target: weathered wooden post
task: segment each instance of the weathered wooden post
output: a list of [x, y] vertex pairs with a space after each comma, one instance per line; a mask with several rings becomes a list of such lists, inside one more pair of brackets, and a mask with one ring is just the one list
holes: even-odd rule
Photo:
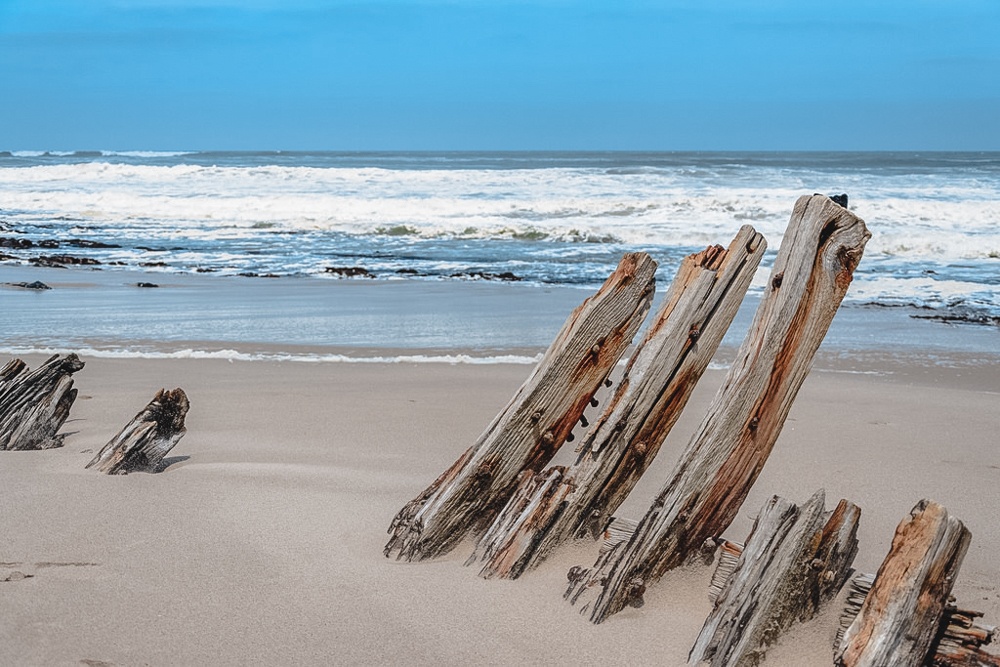
[[409, 560], [420, 560], [445, 554], [469, 533], [487, 526], [512, 495], [523, 471], [538, 472], [566, 439], [599, 388], [634, 338], [649, 308], [654, 293], [656, 264], [646, 253], [628, 253], [600, 289], [573, 312], [538, 365], [507, 406], [488, 427], [473, 446], [423, 492], [401, 509], [392, 521], [384, 553]]
[[836, 656], [836, 664], [842, 667], [879, 667], [893, 665], [922, 665], [933, 657], [935, 640], [939, 635], [952, 588], [971, 539], [971, 534], [961, 521], [950, 515], [944, 506], [926, 499], [919, 502], [897, 528], [890, 550], [878, 571], [857, 616], [845, 632]]
[[689, 665], [696, 665], [707, 661], [714, 667], [739, 667], [759, 664], [768, 648], [783, 631], [796, 622], [813, 618], [820, 606], [835, 596], [851, 573], [851, 564], [857, 552], [857, 531], [860, 509], [843, 499], [833, 512], [824, 513], [824, 491], [819, 491], [801, 508], [775, 495], [763, 508], [733, 570], [715, 597], [713, 610], [708, 617], [689, 656]]
[[587, 531], [596, 537], [651, 463], [718, 347], [734, 317], [764, 253], [766, 242], [751, 226], [743, 226], [726, 250], [717, 245], [683, 259], [671, 288], [638, 348], [633, 354], [614, 396], [579, 446], [576, 463], [567, 469], [556, 467], [525, 478], [517, 492], [478, 543], [470, 562], [480, 559], [485, 562], [480, 574], [485, 577], [514, 578], [539, 563], [554, 547]]
[[189, 401], [181, 388], [172, 390], [160, 389], [149, 404], [132, 419], [86, 466], [108, 474], [125, 474], [135, 471], [155, 472], [167, 453], [173, 448], [186, 432], [184, 424], [189, 407]]
[[870, 234], [860, 218], [823, 195], [803, 196], [796, 203], [765, 292], [749, 332], [717, 396], [683, 456], [626, 545], [582, 575], [578, 570], [576, 586], [597, 591], [597, 598], [587, 605], [592, 622], [600, 623], [634, 599], [636, 589], [650, 585], [701, 548], [707, 539], [719, 536], [729, 526], [771, 452], [792, 403], [811, 366], [812, 360], [847, 290]]
[[0, 450], [28, 450], [53, 448], [63, 446], [63, 436], [57, 433], [66, 420], [78, 392], [73, 387], [72, 374], [82, 369], [85, 364], [74, 354], [53, 356], [33, 371], [29, 371], [26, 364], [20, 359], [13, 359], [0, 370]]

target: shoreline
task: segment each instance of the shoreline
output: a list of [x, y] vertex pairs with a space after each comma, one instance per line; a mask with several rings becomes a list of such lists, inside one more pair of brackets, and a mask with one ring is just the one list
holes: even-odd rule
[[[331, 654], [346, 662], [427, 664], [578, 662], [582, 664], [682, 664], [705, 616], [708, 568], [686, 568], [650, 589], [646, 605], [594, 627], [560, 599], [568, 567], [592, 564], [597, 545], [582, 543], [560, 552], [516, 582], [485, 581], [463, 566], [464, 547], [429, 563], [399, 563], [382, 557], [386, 529], [394, 513], [452, 463], [500, 410], [531, 370], [524, 365], [231, 363], [221, 359], [86, 359], [87, 366], [73, 377], [80, 393], [65, 427], [65, 447], [41, 452], [1, 452], [0, 579], [17, 570], [33, 577], [1, 584], [6, 603], [0, 606], [0, 663], [77, 665], [83, 659], [118, 664], [238, 664], [250, 662], [328, 664]], [[1000, 573], [997, 569], [1000, 458], [994, 445], [997, 392], [981, 384], [997, 367], [970, 381], [964, 369], [912, 365], [907, 376], [815, 371], [807, 378], [765, 469], [726, 536], [742, 541], [759, 507], [774, 493], [800, 503], [820, 487], [827, 489], [827, 506], [844, 496], [863, 507], [857, 570], [874, 571], [887, 551], [896, 525], [920, 498], [940, 501], [972, 530], [972, 543], [954, 590], [961, 604], [985, 612], [988, 623], [1000, 620]], [[106, 477], [82, 467], [161, 387], [183, 386], [191, 401], [187, 434], [169, 455], [173, 463], [161, 473]], [[709, 369], [656, 461], [618, 514], [640, 516], [695, 428], [725, 372]], [[764, 664], [780, 667], [828, 662], [836, 602], [817, 620], [789, 631]]]

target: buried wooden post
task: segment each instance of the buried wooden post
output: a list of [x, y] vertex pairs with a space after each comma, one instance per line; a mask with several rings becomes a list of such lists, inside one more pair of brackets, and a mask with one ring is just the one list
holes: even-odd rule
[[[767, 649], [783, 631], [796, 622], [811, 619], [821, 606], [835, 596], [851, 573], [851, 564], [858, 548], [857, 532], [860, 509], [852, 503], [842, 500], [833, 512], [824, 513], [824, 494], [821, 489], [801, 508], [775, 495], [763, 508], [747, 541], [725, 582], [720, 584], [714, 599], [714, 605], [689, 655], [689, 664], [694, 666], [706, 661], [714, 667], [740, 667], [760, 664]], [[725, 559], [720, 559], [720, 569], [725, 569]]]
[[537, 474], [538, 480], [528, 477], [478, 543], [469, 563], [479, 560], [485, 561], [480, 573], [484, 577], [514, 578], [539, 563], [554, 547], [587, 531], [596, 537], [648, 468], [708, 365], [737, 312], [766, 248], [765, 239], [750, 226], [743, 226], [727, 249], [715, 245], [685, 258], [657, 314], [631, 358], [614, 396], [579, 446], [575, 464], [568, 468], [556, 467]]
[[184, 421], [189, 408], [189, 401], [181, 388], [171, 390], [161, 389], [150, 403], [131, 420], [86, 466], [108, 474], [124, 474], [135, 471], [155, 472], [167, 453], [173, 448], [186, 432]]
[[919, 502], [897, 528], [890, 550], [878, 571], [857, 616], [847, 629], [836, 653], [836, 664], [842, 667], [877, 667], [893, 665], [921, 665], [933, 658], [935, 641], [941, 631], [950, 593], [971, 539], [971, 534], [963, 524], [938, 503], [926, 499]]
[[396, 552], [399, 559], [420, 560], [445, 554], [470, 533], [486, 527], [515, 491], [523, 471], [536, 472], [546, 465], [580, 419], [586, 407], [633, 340], [648, 310], [654, 293], [656, 263], [645, 253], [628, 253], [598, 291], [575, 309], [535, 369], [505, 408], [472, 446], [427, 489], [398, 511], [389, 528], [390, 538], [383, 551], [387, 557]]
[[[630, 541], [577, 579], [576, 586], [596, 593], [596, 599], [586, 602], [591, 620], [598, 624], [627, 605], [637, 582], [648, 586], [696, 553], [709, 538], [719, 536], [729, 526], [769, 456], [794, 399], [811, 366], [812, 360], [847, 290], [870, 234], [861, 219], [823, 195], [803, 196], [796, 203], [766, 289], [749, 332], [707, 414], [664, 487], [656, 497]], [[570, 596], [570, 600], [580, 600], [584, 590]]]
[[29, 371], [26, 364], [20, 359], [13, 359], [0, 369], [0, 450], [25, 450], [48, 449], [62, 446], [64, 436], [57, 433], [65, 422], [78, 392], [73, 387], [72, 374], [82, 369], [85, 364], [74, 354], [53, 356], [33, 371]]

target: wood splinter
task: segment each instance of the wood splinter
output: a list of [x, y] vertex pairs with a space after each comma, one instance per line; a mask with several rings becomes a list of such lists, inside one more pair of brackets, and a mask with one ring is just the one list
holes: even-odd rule
[[189, 402], [183, 390], [178, 388], [173, 390], [161, 389], [149, 404], [132, 419], [86, 466], [108, 474], [125, 474], [135, 471], [157, 472], [165, 456], [186, 433], [184, 421], [189, 408]]

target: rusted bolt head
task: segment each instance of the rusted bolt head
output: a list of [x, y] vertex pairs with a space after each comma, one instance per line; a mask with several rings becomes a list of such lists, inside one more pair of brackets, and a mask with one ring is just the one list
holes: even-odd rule
[[636, 454], [640, 456], [644, 456], [648, 449], [646, 442], [638, 442], [635, 446], [634, 450], [635, 450]]
[[541, 411], [536, 411], [531, 415], [530, 420], [533, 422], [537, 422], [541, 420], [542, 415]]
[[820, 559], [816, 558], [811, 561], [810, 566], [813, 570], [819, 570], [823, 568], [824, 562]]
[[594, 344], [590, 350], [591, 354], [596, 355], [600, 353], [601, 348], [600, 344]]
[[700, 336], [700, 331], [698, 327], [692, 327], [689, 332], [689, 338], [692, 342], [697, 341]]
[[646, 588], [644, 581], [640, 578], [636, 577], [629, 582], [626, 594], [628, 605], [637, 608], [641, 608], [644, 604], [643, 596], [645, 592]]
[[550, 445], [554, 443], [555, 439], [554, 434], [550, 431], [546, 431], [542, 437], [542, 442], [547, 445]]

